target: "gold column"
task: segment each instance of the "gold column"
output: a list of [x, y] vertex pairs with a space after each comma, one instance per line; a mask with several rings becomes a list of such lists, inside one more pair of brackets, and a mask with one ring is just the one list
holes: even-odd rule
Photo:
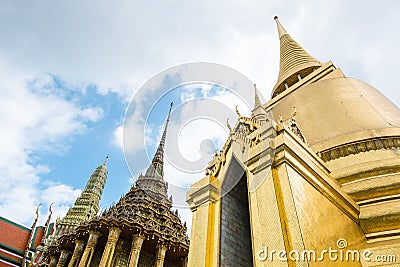
[[100, 232], [91, 230], [90, 232], [89, 230], [89, 238], [86, 247], [84, 251], [81, 259], [79, 263], [78, 267], [86, 267], [90, 266], [90, 265], [94, 251], [95, 248], [99, 238], [101, 235], [101, 233]]
[[129, 263], [129, 267], [137, 267], [139, 262], [139, 258], [142, 245], [145, 237], [139, 234], [134, 234], [133, 237], [131, 248]]
[[56, 267], [64, 267], [66, 264], [68, 257], [71, 252], [67, 250], [61, 250], [61, 253], [57, 264]]
[[113, 254], [114, 254], [116, 244], [118, 240], [119, 236], [121, 232], [121, 229], [117, 227], [110, 227], [107, 242], [105, 247], [103, 253], [99, 266], [100, 267], [107, 267], [111, 266]]
[[51, 256], [50, 257], [50, 261], [48, 267], [56, 267], [57, 263], [57, 257], [53, 255]]
[[163, 267], [164, 263], [165, 256], [167, 249], [167, 247], [163, 245], [157, 245], [157, 249], [156, 260], [154, 266], [155, 267]]
[[71, 259], [68, 265], [68, 267], [75, 267], [79, 262], [79, 260], [82, 254], [84, 247], [84, 241], [82, 240], [75, 240], [75, 246], [73, 254]]

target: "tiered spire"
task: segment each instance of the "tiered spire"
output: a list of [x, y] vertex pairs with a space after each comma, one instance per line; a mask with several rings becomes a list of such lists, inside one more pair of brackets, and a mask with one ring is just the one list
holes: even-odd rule
[[66, 216], [57, 223], [55, 235], [59, 235], [68, 230], [72, 230], [81, 223], [97, 214], [99, 210], [99, 204], [106, 181], [108, 175], [108, 171], [106, 166], [108, 155], [103, 164], [97, 167], [90, 177], [81, 195], [77, 199], [72, 207], [68, 211]]
[[275, 96], [283, 91], [309, 74], [315, 69], [321, 66], [323, 64], [312, 56], [291, 37], [286, 31], [279, 21], [277, 15], [274, 18], [277, 24], [277, 27], [280, 40], [280, 69], [279, 73], [278, 80], [273, 90], [272, 96]]
[[161, 139], [158, 147], [150, 165], [147, 170], [144, 176], [140, 175], [136, 183], [136, 185], [142, 188], [147, 190], [154, 197], [160, 200], [169, 202], [167, 195], [167, 184], [165, 183], [163, 178], [164, 174], [163, 166], [164, 164], [164, 150], [166, 139], [168, 126], [170, 118], [171, 110], [172, 110], [173, 102], [171, 102], [170, 107], [166, 121]]

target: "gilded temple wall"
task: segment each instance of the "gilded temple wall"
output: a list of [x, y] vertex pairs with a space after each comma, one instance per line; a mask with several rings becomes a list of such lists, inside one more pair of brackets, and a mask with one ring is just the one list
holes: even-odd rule
[[[300, 226], [301, 235], [303, 240], [305, 249], [315, 251], [318, 259], [322, 250], [331, 248], [337, 250], [337, 239], [345, 239], [348, 245], [344, 250], [351, 249], [361, 249], [365, 241], [365, 237], [359, 225], [345, 214], [320, 192], [319, 192], [311, 185], [298, 173], [289, 166], [284, 166], [288, 175], [291, 189], [293, 193], [293, 197]], [[341, 262], [333, 262], [326, 257], [324, 261], [310, 261], [309, 266], [340, 266]], [[346, 266], [362, 266], [359, 262], [351, 262], [346, 262]]]

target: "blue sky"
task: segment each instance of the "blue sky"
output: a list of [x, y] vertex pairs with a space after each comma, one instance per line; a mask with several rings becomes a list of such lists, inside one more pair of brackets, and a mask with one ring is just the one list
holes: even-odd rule
[[91, 174], [98, 165], [102, 164], [106, 156], [110, 156], [107, 164], [109, 171], [109, 184], [113, 184], [111, 190], [105, 190], [103, 197], [103, 203], [107, 205], [115, 200], [115, 193], [122, 194], [127, 187], [130, 176], [129, 170], [124, 164], [124, 156], [120, 149], [111, 142], [110, 138], [113, 134], [114, 129], [123, 121], [126, 108], [126, 103], [122, 103], [117, 94], [113, 93], [105, 95], [99, 95], [96, 91], [96, 85], [88, 85], [83, 91], [67, 87], [59, 77], [51, 75], [54, 80], [54, 86], [56, 90], [60, 89], [65, 94], [64, 99], [75, 102], [78, 106], [98, 108], [102, 110], [102, 118], [95, 122], [90, 122], [86, 124], [86, 129], [81, 133], [77, 135], [73, 135], [66, 141], [62, 149], [52, 153], [47, 150], [38, 151], [31, 156], [38, 162], [42, 162], [51, 168], [48, 172], [43, 174], [41, 178], [58, 183], [62, 183], [78, 189], [83, 189]]
[[[277, 77], [279, 65], [279, 45], [274, 18], [276, 14], [288, 32], [311, 54], [323, 62], [330, 60], [348, 76], [363, 80], [377, 88], [399, 106], [400, 96], [395, 77], [399, 76], [398, 60], [400, 56], [400, 42], [397, 28], [400, 6], [398, 1], [265, 1], [164, 1], [156, 3], [133, 1], [110, 2], [106, 1], [17, 1], [5, 0], [0, 3], [0, 108], [0, 147], [2, 154], [0, 161], [0, 215], [28, 226], [32, 223], [36, 204], [42, 203], [41, 222], [45, 220], [48, 205], [54, 201], [55, 214], [63, 215], [79, 194], [93, 170], [109, 155], [109, 176], [101, 204], [105, 208], [127, 191], [132, 181], [123, 153], [124, 141], [122, 134], [125, 112], [131, 100], [138, 96], [139, 103], [145, 103], [142, 93], [147, 81], [173, 66], [190, 62], [212, 62], [227, 66], [242, 73], [257, 84], [261, 94], [268, 99]], [[226, 131], [222, 124], [227, 116], [234, 125], [234, 108], [238, 103], [243, 113], [247, 112], [245, 103], [226, 92], [203, 83], [180, 88], [163, 97], [150, 115], [134, 125], [141, 127], [147, 125], [147, 130], [132, 132], [132, 154], [136, 160], [134, 175], [145, 168], [147, 157], [142, 156], [143, 146], [147, 147], [151, 156], [157, 144], [170, 100], [176, 103], [171, 120], [171, 132], [180, 133], [178, 142], [171, 137], [170, 143], [178, 143], [181, 154], [194, 162], [203, 163], [202, 153], [209, 158], [213, 148], [223, 142]], [[222, 103], [224, 112], [213, 121], [191, 121], [187, 114], [199, 114], [203, 103]], [[202, 177], [202, 172], [187, 176], [176, 171], [171, 162], [167, 164], [165, 173], [178, 185]], [[144, 95], [158, 99], [159, 95], [154, 88], [170, 88], [169, 84], [157, 78]], [[182, 69], [180, 79], [194, 81], [197, 76]], [[252, 93], [252, 87], [241, 83], [239, 95]], [[182, 211], [184, 219], [190, 221], [190, 212]], [[182, 122], [189, 122], [185, 130], [179, 131]], [[213, 74], [204, 70], [208, 77], [217, 81]], [[203, 140], [214, 140], [214, 145]]]

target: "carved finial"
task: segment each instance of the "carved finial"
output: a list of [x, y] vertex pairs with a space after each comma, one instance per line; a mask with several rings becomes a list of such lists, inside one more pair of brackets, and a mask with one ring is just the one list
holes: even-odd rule
[[230, 124], [229, 123], [229, 118], [227, 118], [226, 123], [227, 127], [230, 131], [230, 134], [232, 132], [232, 128]]
[[235, 110], [239, 118], [242, 118], [242, 116], [239, 111], [238, 109], [238, 105], [236, 105]]
[[39, 217], [39, 209], [42, 204], [41, 203], [37, 206], [36, 210], [35, 214], [36, 213], [35, 217], [35, 221], [37, 221]]
[[108, 158], [110, 157], [107, 155], [104, 160], [103, 165], [106, 166]]

